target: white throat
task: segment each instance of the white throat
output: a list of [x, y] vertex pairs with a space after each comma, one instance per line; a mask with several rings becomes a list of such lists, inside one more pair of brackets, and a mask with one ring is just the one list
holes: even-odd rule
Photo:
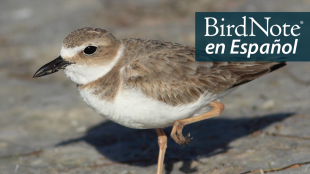
[[[87, 84], [90, 82], [94, 81], [108, 73], [115, 65], [121, 56], [122, 56], [124, 48], [124, 45], [122, 44], [117, 53], [117, 54], [113, 60], [113, 61], [106, 65], [94, 66], [82, 65], [72, 64], [66, 67], [63, 71], [67, 77], [71, 79], [74, 82], [78, 84], [83, 85]], [[62, 48], [61, 51], [60, 55], [63, 56], [62, 53], [64, 54], [73, 56], [82, 49], [85, 48], [74, 47], [76, 48]]]

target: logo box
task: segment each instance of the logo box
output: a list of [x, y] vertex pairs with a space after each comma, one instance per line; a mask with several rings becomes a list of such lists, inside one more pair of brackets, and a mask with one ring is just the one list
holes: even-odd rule
[[310, 47], [310, 12], [195, 12], [195, 33], [196, 61], [309, 61], [310, 59], [309, 53]]

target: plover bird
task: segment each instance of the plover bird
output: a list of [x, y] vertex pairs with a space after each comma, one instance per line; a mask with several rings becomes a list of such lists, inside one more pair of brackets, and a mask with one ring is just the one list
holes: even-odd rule
[[188, 135], [184, 137], [181, 132], [185, 125], [218, 116], [223, 111], [224, 107], [218, 100], [239, 86], [286, 65], [286, 62], [195, 62], [195, 48], [175, 43], [154, 40], [132, 39], [119, 40], [104, 29], [94, 28], [83, 28], [74, 31], [64, 39], [59, 57], [43, 66], [35, 73], [34, 77], [44, 76], [62, 70], [67, 77], [77, 84], [78, 90], [83, 100], [99, 114], [115, 122], [127, 127], [139, 129], [156, 129], [158, 136], [159, 152], [157, 174], [162, 174], [164, 157], [167, 145], [167, 138], [162, 128], [173, 125], [171, 136], [175, 142], [181, 145], [185, 145], [191, 142], [192, 138]]

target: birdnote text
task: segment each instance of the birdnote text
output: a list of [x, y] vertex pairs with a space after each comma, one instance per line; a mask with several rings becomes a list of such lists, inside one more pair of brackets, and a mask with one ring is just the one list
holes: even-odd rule
[[274, 59], [274, 57], [281, 57], [285, 59], [285, 61], [308, 61], [310, 58], [299, 58], [308, 51], [307, 45], [310, 38], [309, 29], [310, 31], [310, 13], [279, 12], [260, 12], [262, 13], [253, 12], [196, 12], [196, 27], [195, 32], [196, 38], [196, 61], [206, 61], [210, 60], [215, 61], [278, 61], [278, 59]]

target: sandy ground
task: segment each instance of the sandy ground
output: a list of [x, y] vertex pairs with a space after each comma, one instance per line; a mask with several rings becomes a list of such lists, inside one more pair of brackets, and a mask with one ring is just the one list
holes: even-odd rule
[[[41, 174], [82, 174], [87, 173], [114, 174], [138, 174], [155, 173], [158, 148], [155, 130], [137, 130], [126, 128], [109, 121], [98, 115], [83, 103], [74, 84], [60, 72], [43, 78], [31, 79], [34, 72], [44, 64], [58, 57], [62, 41], [71, 31], [85, 26], [105, 28], [119, 38], [137, 37], [148, 39], [158, 39], [194, 46], [194, 12], [201, 11], [310, 11], [310, 0], [220, 0], [216, 1], [206, 0], [189, 1], [183, 0], [137, 0], [129, 2], [121, 0], [53, 0], [2, 0], [0, 4], [0, 110], [0, 174], [26, 174], [30, 173]], [[169, 138], [167, 153], [165, 160], [165, 173], [170, 174], [189, 173], [236, 174], [254, 170], [284, 167], [292, 164], [310, 161], [310, 88], [310, 63], [292, 62], [286, 67], [243, 86], [222, 101], [226, 104], [226, 109], [220, 117], [204, 121], [185, 127], [184, 133], [190, 132], [194, 139], [192, 143], [184, 147], [178, 145]], [[310, 173], [309, 165], [305, 164], [273, 173], [282, 174], [299, 174]], [[165, 133], [170, 134], [171, 128], [166, 128]]]

